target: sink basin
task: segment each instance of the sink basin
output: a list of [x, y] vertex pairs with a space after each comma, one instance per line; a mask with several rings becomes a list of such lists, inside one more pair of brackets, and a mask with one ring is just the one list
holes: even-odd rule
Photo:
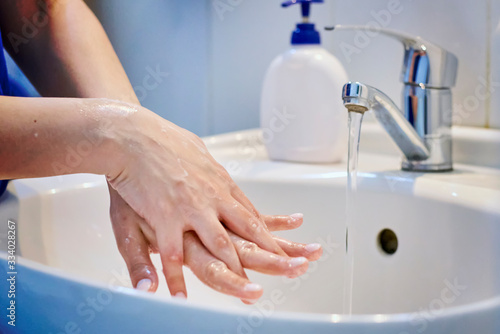
[[[131, 289], [125, 265], [116, 248], [108, 215], [109, 200], [104, 178], [92, 174], [14, 181], [0, 204], [0, 220], [15, 219], [18, 231], [18, 324], [24, 330], [67, 332], [69, 327], [88, 332], [153, 332], [161, 328], [174, 332], [249, 333], [396, 333], [500, 333], [500, 169], [456, 163], [454, 172], [437, 174], [399, 172], [399, 156], [389, 148], [361, 150], [355, 208], [349, 215], [353, 222], [354, 269], [352, 316], [342, 314], [345, 259], [346, 186], [346, 164], [318, 165], [271, 162], [267, 158], [257, 129], [207, 138], [207, 146], [218, 161], [225, 166], [242, 189], [262, 213], [271, 214], [304, 212], [304, 225], [297, 230], [280, 232], [280, 236], [303, 242], [320, 242], [325, 253], [319, 261], [311, 263], [307, 274], [295, 279], [267, 276], [250, 272], [250, 278], [264, 286], [264, 296], [253, 306], [245, 305], [235, 298], [218, 294], [199, 282], [189, 270], [185, 269], [189, 298], [187, 302], [171, 299], [163, 280], [155, 296]], [[6, 253], [0, 253], [2, 270], [7, 273]], [[159, 257], [154, 255], [154, 263], [161, 269]], [[374, 136], [380, 136], [380, 130], [374, 130]], [[0, 328], [9, 329], [3, 321]], [[97, 301], [97, 308], [88, 299]]]

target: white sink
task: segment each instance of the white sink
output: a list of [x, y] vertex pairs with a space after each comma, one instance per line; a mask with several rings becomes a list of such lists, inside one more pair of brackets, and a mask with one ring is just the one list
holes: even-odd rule
[[[302, 242], [320, 242], [324, 248], [323, 258], [310, 265], [308, 273], [294, 280], [251, 273], [251, 278], [265, 287], [265, 294], [255, 306], [247, 306], [234, 298], [217, 294], [201, 283], [186, 269], [189, 300], [184, 302], [171, 299], [163, 282], [157, 294], [152, 295], [125, 288], [130, 286], [125, 266], [116, 248], [108, 216], [108, 201], [105, 179], [91, 174], [15, 181], [9, 185], [10, 194], [0, 203], [0, 219], [14, 218], [18, 223], [18, 240], [20, 253], [18, 281], [19, 325], [25, 330], [64, 332], [66, 326], [76, 326], [84, 332], [153, 332], [162, 328], [173, 332], [248, 333], [423, 333], [500, 333], [500, 170], [457, 163], [452, 173], [426, 174], [399, 171], [399, 159], [389, 146], [377, 148], [365, 135], [362, 139], [355, 213], [352, 218], [356, 229], [353, 240], [355, 263], [354, 268], [353, 315], [342, 315], [342, 299], [345, 262], [346, 180], [346, 164], [312, 165], [269, 162], [255, 130], [206, 138], [210, 151], [222, 163], [261, 212], [269, 214], [304, 212], [304, 224], [299, 230], [282, 232], [282, 236]], [[383, 229], [391, 229], [397, 235], [398, 247], [394, 254], [389, 255], [381, 248], [378, 236]], [[364, 125], [372, 138], [385, 136], [374, 125]], [[101, 301], [98, 310], [90, 308], [87, 297]], [[7, 271], [4, 252], [1, 262], [3, 271]], [[387, 154], [374, 154], [374, 148]], [[154, 261], [160, 269], [159, 258]]]

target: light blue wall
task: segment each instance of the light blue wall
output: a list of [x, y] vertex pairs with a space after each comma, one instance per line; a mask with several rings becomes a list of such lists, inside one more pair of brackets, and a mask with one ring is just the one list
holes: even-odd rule
[[[193, 0], [176, 1], [172, 0], [97, 0], [88, 2], [101, 21], [143, 105], [167, 119], [200, 135], [208, 134], [209, 115], [208, 92], [208, 80], [210, 33], [209, 3], [207, 1]], [[157, 69], [163, 73], [168, 72], [168, 76], [160, 75], [157, 81], [148, 73]]]

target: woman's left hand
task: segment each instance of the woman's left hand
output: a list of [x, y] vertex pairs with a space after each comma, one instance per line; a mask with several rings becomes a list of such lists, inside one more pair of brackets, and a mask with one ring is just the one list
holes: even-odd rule
[[[118, 248], [127, 265], [133, 286], [138, 289], [153, 292], [157, 290], [159, 279], [155, 268], [150, 257], [150, 252], [158, 252], [155, 236], [149, 225], [111, 188], [111, 218]], [[247, 303], [256, 301], [263, 293], [262, 287], [255, 283], [250, 282], [249, 279], [231, 271], [226, 264], [209, 252], [193, 231], [184, 232], [184, 262], [202, 282], [219, 292], [237, 297]], [[300, 244], [274, 236], [275, 240], [288, 256], [282, 256], [262, 249], [252, 242], [246, 240], [229, 231], [228, 232], [243, 267], [271, 275], [282, 275], [290, 277], [296, 277], [302, 274], [307, 270], [309, 261], [314, 261], [320, 258], [322, 251], [320, 244]], [[270, 231], [295, 229], [300, 226], [303, 220], [300, 214], [290, 216], [264, 216], [265, 223]], [[186, 297], [181, 294], [176, 297]]]

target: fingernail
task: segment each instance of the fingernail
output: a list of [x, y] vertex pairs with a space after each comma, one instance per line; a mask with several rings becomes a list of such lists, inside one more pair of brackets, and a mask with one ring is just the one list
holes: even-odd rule
[[149, 279], [143, 279], [139, 281], [136, 287], [136, 289], [143, 291], [148, 291], [152, 284], [152, 281]]
[[177, 293], [173, 296], [176, 298], [184, 299], [187, 299], [186, 295], [184, 294], [186, 293], [180, 292]]
[[246, 291], [258, 291], [262, 290], [262, 289], [261, 285], [254, 283], [249, 283], [247, 284], [246, 284], [243, 290]]
[[244, 299], [245, 302], [250, 304], [254, 304], [259, 300], [257, 299]]
[[307, 259], [304, 257], [297, 257], [289, 260], [288, 262], [291, 267], [294, 267], [299, 266], [307, 262]]
[[305, 250], [309, 252], [314, 252], [320, 249], [321, 247], [322, 246], [318, 243], [310, 243], [312, 244], [308, 244], [305, 246]]
[[291, 214], [290, 217], [295, 221], [303, 218], [303, 214], [301, 213], [293, 213], [295, 214]]

